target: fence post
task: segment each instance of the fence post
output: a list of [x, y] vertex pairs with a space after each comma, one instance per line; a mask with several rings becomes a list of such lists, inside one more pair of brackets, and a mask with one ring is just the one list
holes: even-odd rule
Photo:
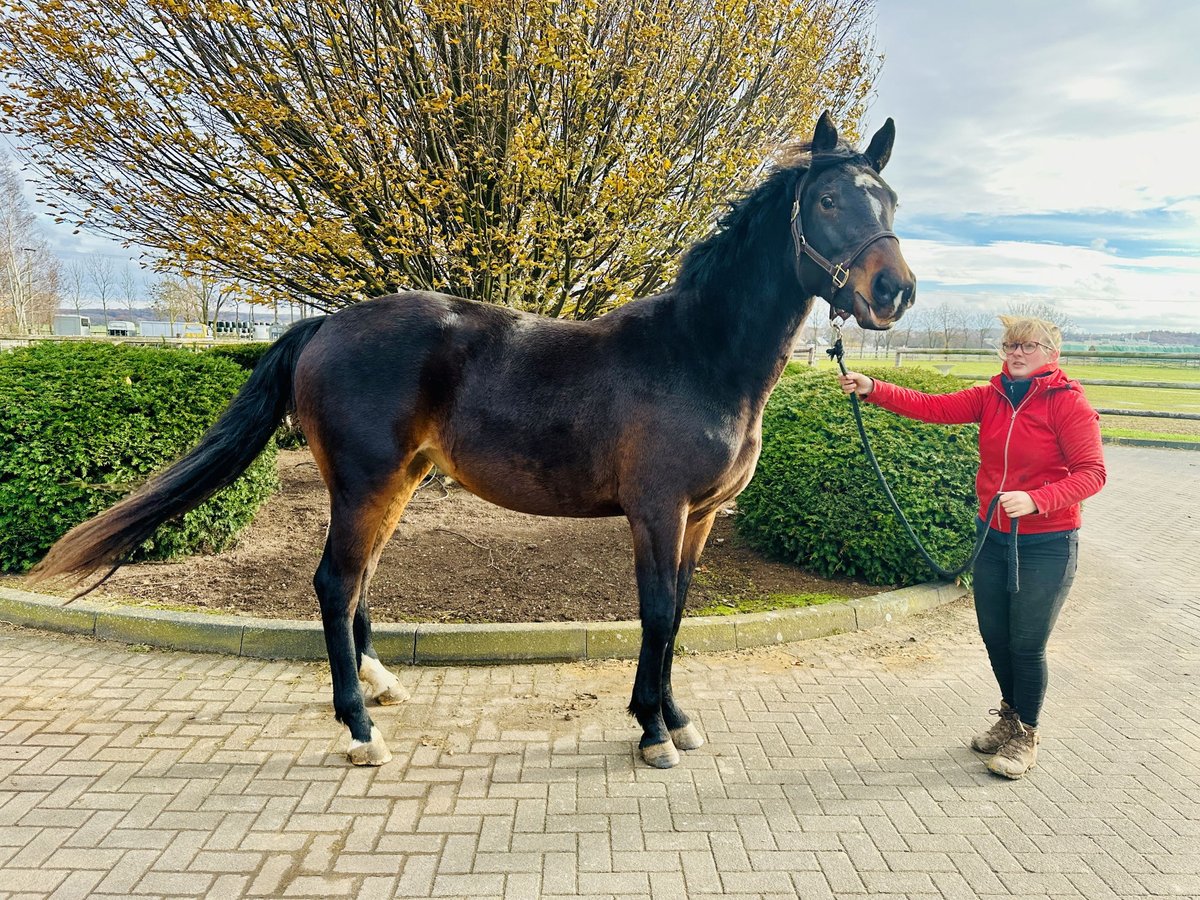
[[816, 348], [814, 344], [809, 344], [807, 348], [807, 362], [810, 367], [815, 366]]
[[905, 348], [901, 348], [896, 350], [895, 355], [894, 367], [899, 368], [902, 366], [902, 355]]

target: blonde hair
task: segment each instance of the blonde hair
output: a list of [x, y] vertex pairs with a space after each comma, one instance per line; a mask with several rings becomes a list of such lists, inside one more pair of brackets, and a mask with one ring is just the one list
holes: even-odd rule
[[[1052, 349], [1056, 354], [1062, 350], [1062, 335], [1058, 326], [1051, 322], [1036, 317], [1001, 315], [999, 319], [1004, 329], [1000, 343], [1018, 343], [1028, 341], [1035, 341]], [[999, 354], [1004, 357], [1003, 349], [998, 348]]]

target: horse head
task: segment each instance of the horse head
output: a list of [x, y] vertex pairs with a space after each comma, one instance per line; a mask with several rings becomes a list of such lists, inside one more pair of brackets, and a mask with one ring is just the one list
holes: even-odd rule
[[889, 159], [895, 135], [894, 121], [890, 117], [873, 137], [864, 153], [859, 153], [840, 141], [827, 111], [818, 120], [811, 145], [811, 159], [798, 171], [791, 218], [798, 277], [806, 294], [823, 296], [831, 306], [831, 317], [854, 318], [863, 329], [888, 330], [915, 301], [915, 277], [901, 254], [898, 238], [891, 231], [898, 196], [879, 175]]

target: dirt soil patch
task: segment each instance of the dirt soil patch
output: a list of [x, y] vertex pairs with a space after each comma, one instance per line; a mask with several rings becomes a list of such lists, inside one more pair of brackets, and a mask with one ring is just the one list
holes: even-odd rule
[[[452, 622], [607, 621], [636, 619], [637, 603], [629, 528], [624, 518], [582, 519], [548, 518], [517, 513], [486, 503], [456, 486], [430, 480], [413, 498], [375, 573], [368, 601], [375, 622], [429, 621]], [[125, 566], [89, 598], [131, 601], [169, 607], [278, 618], [309, 619], [320, 617], [311, 581], [321, 555], [328, 521], [328, 501], [324, 485], [308, 450], [279, 452], [280, 491], [266, 503], [232, 549], [217, 555]], [[690, 611], [712, 604], [812, 593], [859, 597], [887, 590], [849, 579], [829, 580], [759, 556], [735, 535], [732, 510], [718, 517], [689, 595]], [[16, 579], [4, 578], [0, 582], [19, 587]]]

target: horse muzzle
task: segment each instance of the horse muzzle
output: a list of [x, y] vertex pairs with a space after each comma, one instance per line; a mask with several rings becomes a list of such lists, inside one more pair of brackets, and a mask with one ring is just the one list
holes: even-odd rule
[[844, 312], [843, 317], [852, 314], [861, 328], [872, 330], [886, 330], [892, 327], [914, 303], [916, 294], [916, 278], [901, 258], [895, 258], [882, 265], [872, 266], [869, 260], [865, 271], [859, 277], [851, 279], [845, 293], [852, 294], [841, 308]]

